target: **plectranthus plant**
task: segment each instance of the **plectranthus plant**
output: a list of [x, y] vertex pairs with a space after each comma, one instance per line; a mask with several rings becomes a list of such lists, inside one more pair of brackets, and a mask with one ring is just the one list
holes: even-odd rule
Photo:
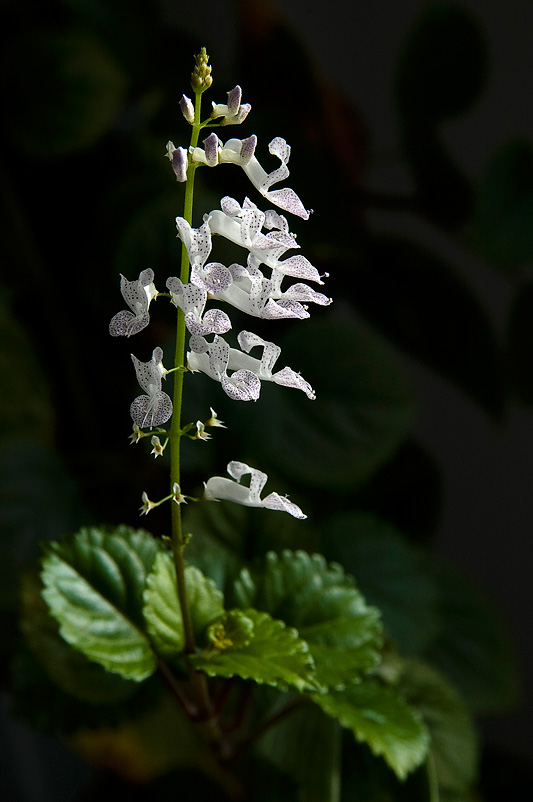
[[[420, 771], [433, 801], [437, 781], [430, 726], [417, 706], [412, 678], [421, 668], [398, 659], [384, 644], [379, 610], [367, 604], [352, 577], [320, 555], [301, 550], [273, 550], [249, 565], [244, 558], [230, 570], [203, 573], [204, 562], [188, 558], [192, 538], [195, 556], [211, 546], [181, 518], [184, 509], [210, 507], [215, 518], [224, 505], [259, 508], [258, 516], [292, 516], [300, 527], [307, 514], [280, 487], [270, 488], [266, 473], [232, 453], [217, 475], [206, 476], [200, 491], [182, 475], [180, 453], [183, 440], [210, 441], [224, 425], [215, 411], [221, 394], [237, 405], [261, 404], [263, 382], [273, 382], [277, 393], [302, 392], [314, 404], [313, 376], [301, 376], [297, 364], [286, 365], [276, 339], [277, 320], [292, 319], [293, 326], [304, 326], [312, 307], [328, 307], [331, 299], [319, 290], [326, 279], [301, 252], [291, 226], [302, 224], [312, 215], [294, 189], [288, 186], [290, 145], [278, 135], [266, 146], [246, 129], [244, 138], [224, 137], [229, 126], [249, 126], [251, 110], [238, 85], [202, 113], [202, 101], [213, 80], [207, 54], [202, 48], [191, 76], [192, 99], [184, 94], [179, 103], [183, 130], [191, 130], [188, 146], [168, 142], [169, 182], [177, 181], [175, 226], [181, 247], [180, 275], [159, 276], [156, 265], [147, 265], [138, 276], [121, 276], [120, 287], [125, 306], [109, 322], [110, 335], [132, 341], [132, 364], [141, 392], [130, 400], [131, 442], [155, 458], [170, 453], [168, 485], [154, 501], [139, 487], [143, 522], [155, 507], [169, 508], [170, 533], [151, 533], [128, 525], [92, 527], [45, 546], [39, 577], [26, 587], [23, 626], [29, 645], [52, 680], [76, 704], [82, 723], [138, 715], [153, 698], [142, 689], [157, 686], [179, 713], [177, 731], [170, 738], [183, 765], [202, 766], [231, 799], [266, 799], [249, 766], [258, 758], [276, 773], [289, 776], [296, 798], [305, 802], [339, 802], [343, 728], [364, 746], [363, 765], [369, 755], [400, 781]], [[217, 206], [198, 220], [193, 203], [196, 171], [225, 170], [229, 189]], [[182, 420], [182, 400], [200, 373], [210, 378], [212, 405], [208, 418], [199, 409], [196, 420]], [[158, 345], [148, 353], [143, 335], [156, 312], [176, 321], [175, 347], [170, 353]], [[217, 244], [224, 238], [240, 248], [241, 258], [229, 265], [216, 260]], [[243, 170], [250, 182], [249, 196], [234, 198], [230, 190], [234, 170]], [[248, 315], [246, 327], [236, 332], [232, 324], [232, 310]], [[422, 670], [425, 686], [438, 688], [440, 680]], [[460, 705], [450, 689], [445, 704]]]

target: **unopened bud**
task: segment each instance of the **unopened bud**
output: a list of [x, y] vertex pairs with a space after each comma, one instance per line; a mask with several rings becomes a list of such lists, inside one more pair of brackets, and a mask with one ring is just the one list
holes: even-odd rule
[[182, 147], [176, 148], [170, 140], [167, 144], [167, 151], [165, 155], [168, 157], [171, 162], [176, 177], [179, 182], [185, 182], [187, 178], [188, 157], [186, 149]]
[[182, 97], [179, 103], [181, 111], [185, 119], [191, 124], [193, 124], [195, 116], [194, 111], [194, 106], [190, 98], [182, 94]]
[[208, 63], [209, 57], [204, 46], [198, 55], [195, 56], [196, 65], [191, 75], [191, 86], [196, 94], [201, 93], [208, 89], [212, 84], [212, 79], [211, 74], [212, 68]]

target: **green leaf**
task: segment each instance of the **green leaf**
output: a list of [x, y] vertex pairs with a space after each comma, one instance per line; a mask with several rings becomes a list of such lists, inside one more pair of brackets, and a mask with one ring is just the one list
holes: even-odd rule
[[340, 687], [357, 680], [361, 674], [375, 667], [379, 662], [380, 635], [381, 629], [378, 609], [367, 606], [352, 577], [345, 575], [341, 566], [334, 563], [328, 565], [321, 555], [310, 555], [305, 552], [284, 550], [280, 556], [270, 551], [266, 556], [263, 569], [252, 574], [244, 568], [235, 584], [235, 599], [241, 607], [253, 605], [297, 628], [300, 636], [306, 640], [316, 665], [316, 676], [322, 686]]
[[437, 667], [454, 685], [472, 709], [482, 712], [494, 712], [508, 708], [516, 701], [518, 693], [518, 680], [515, 649], [511, 642], [509, 633], [503, 623], [499, 612], [482, 591], [469, 579], [447, 565], [435, 562], [433, 566], [433, 573], [438, 587], [440, 620], [437, 634], [424, 653], [424, 659]]
[[401, 50], [395, 82], [395, 93], [400, 114], [420, 120], [439, 121], [464, 113], [476, 100], [486, 80], [488, 56], [485, 41], [474, 17], [457, 3], [432, 3], [429, 8], [425, 9], [413, 26]]
[[338, 719], [343, 726], [351, 730], [358, 741], [367, 743], [375, 755], [381, 755], [401, 780], [426, 760], [429, 743], [428, 731], [419, 714], [392, 690], [373, 681], [365, 681], [341, 690], [332, 690], [325, 694], [314, 694], [312, 699], [329, 715]]
[[533, 230], [531, 223], [533, 216], [533, 147], [531, 142], [518, 140], [506, 144], [492, 157], [477, 186], [475, 207], [474, 234], [475, 241], [484, 257], [507, 273], [512, 273], [533, 259]]
[[100, 664], [90, 660], [81, 652], [74, 648], [61, 637], [57, 621], [51, 616], [42, 595], [43, 586], [38, 576], [28, 573], [23, 576], [21, 592], [21, 619], [20, 628], [32, 653], [45, 670], [52, 681], [67, 694], [94, 705], [117, 703], [129, 698], [138, 688], [137, 683], [105, 670]]
[[[251, 609], [229, 611], [221, 622], [224, 630], [228, 635], [226, 648], [216, 648], [216, 644], [224, 644], [224, 636], [221, 630], [213, 631], [216, 638], [212, 648], [199, 655], [194, 656], [191, 660], [196, 669], [204, 671], [211, 676], [233, 677], [237, 676], [284, 690], [290, 685], [300, 691], [317, 689], [314, 677], [314, 665], [306, 642], [301, 639], [295, 629], [287, 628], [284, 622], [273, 618], [266, 613]], [[236, 643], [231, 642], [230, 633], [237, 634]]]
[[[315, 705], [307, 705], [300, 710], [297, 710], [268, 731], [260, 740], [257, 748], [260, 753], [278, 768], [290, 775], [298, 783], [297, 801], [302, 802], [339, 802], [340, 790], [341, 730], [337, 721], [326, 715]], [[284, 695], [270, 712], [271, 716], [276, 715], [288, 704]]]
[[[168, 552], [159, 552], [154, 561], [153, 570], [148, 577], [144, 594], [144, 617], [146, 621], [148, 633], [157, 652], [164, 657], [172, 657], [183, 651], [184, 643], [184, 629], [177, 589], [176, 573], [172, 555]], [[206, 577], [194, 566], [185, 566], [185, 579], [188, 601], [194, 633], [199, 642], [205, 641], [204, 635], [206, 628], [224, 613], [223, 595], [216, 587], [215, 583]]]
[[303, 327], [294, 326], [281, 343], [283, 363], [300, 372], [315, 389], [317, 397], [312, 403], [303, 394], [263, 382], [259, 403], [237, 409], [224, 410], [225, 421], [243, 434], [243, 450], [251, 451], [264, 464], [272, 465], [281, 476], [314, 487], [341, 490], [361, 485], [389, 459], [406, 436], [412, 421], [414, 409], [412, 394], [405, 375], [385, 343], [358, 321], [341, 322], [330, 315], [308, 320]]
[[126, 76], [111, 54], [95, 39], [82, 31], [31, 31], [17, 37], [5, 53], [0, 69], [0, 79], [4, 88], [5, 119], [9, 134], [16, 147], [32, 158], [66, 155], [91, 146], [112, 128], [120, 114], [125, 96]]
[[112, 672], [136, 681], [142, 681], [152, 674], [156, 666], [155, 657], [148, 639], [142, 629], [142, 595], [147, 575], [160, 545], [153, 537], [143, 530], [135, 530], [121, 526], [115, 529], [84, 529], [64, 541], [46, 544], [41, 575], [44, 586], [43, 596], [53, 617], [57, 620], [63, 638], [87, 657]]
[[439, 622], [437, 585], [424, 554], [408, 542], [394, 526], [370, 513], [350, 512], [338, 515], [324, 522], [323, 531], [324, 542], [328, 547], [328, 553], [357, 575], [357, 583], [368, 602], [379, 608], [387, 634], [393, 639], [403, 654], [417, 654], [429, 645], [436, 634]]
[[461, 793], [467, 791], [475, 779], [478, 753], [476, 733], [472, 719], [458, 693], [437, 671], [422, 663], [411, 660], [405, 663], [397, 688], [411, 706], [419, 711], [427, 725], [431, 738], [430, 752], [432, 756], [439, 785], [443, 789]]

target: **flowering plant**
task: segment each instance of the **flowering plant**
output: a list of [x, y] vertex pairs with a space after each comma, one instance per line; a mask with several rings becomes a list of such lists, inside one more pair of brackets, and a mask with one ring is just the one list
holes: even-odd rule
[[[288, 318], [298, 327], [310, 316], [309, 303], [327, 308], [332, 300], [308, 284], [322, 285], [324, 277], [299, 250], [297, 240], [284, 213], [306, 222], [311, 214], [292, 187], [272, 188], [289, 178], [290, 146], [278, 135], [267, 148], [280, 164], [267, 173], [255, 153], [261, 148], [256, 135], [222, 141], [213, 130], [198, 146], [202, 130], [243, 124], [251, 111], [238, 86], [228, 92], [227, 103], [213, 103], [209, 117], [201, 119], [202, 96], [213, 84], [207, 53], [199, 52], [191, 79], [194, 100], [184, 95], [179, 107], [192, 132], [188, 148], [168, 142], [166, 152], [178, 183], [184, 185], [183, 213], [175, 219], [181, 246], [180, 274], [166, 278], [165, 291], [151, 266], [142, 270], [137, 278], [121, 276], [120, 288], [126, 307], [113, 316], [108, 329], [113, 338], [137, 336], [150, 325], [155, 305], [165, 298], [175, 310], [176, 334], [172, 358], [157, 344], [150, 357], [131, 356], [141, 393], [131, 401], [132, 445], [149, 438], [154, 458], [170, 456], [168, 490], [155, 502], [142, 490], [140, 513], [147, 516], [163, 504], [170, 508], [171, 535], [158, 537], [128, 526], [86, 528], [62, 541], [46, 543], [38, 577], [27, 584], [24, 629], [30, 645], [61, 690], [99, 709], [149, 707], [154, 686], [175, 699], [184, 765], [201, 765], [230, 799], [266, 799], [251, 766], [259, 759], [292, 778], [301, 801], [337, 802], [340, 792], [341, 728], [366, 745], [380, 767], [386, 766], [399, 781], [420, 776], [431, 790], [439, 780], [434, 754], [438, 740], [416, 699], [418, 686], [445, 695], [447, 706], [463, 711], [455, 693], [424, 665], [401, 659], [384, 637], [378, 608], [368, 604], [353, 580], [339, 564], [304, 549], [269, 550], [259, 561], [214, 567], [204, 556], [209, 547], [192, 513], [184, 523], [184, 509], [208, 510], [220, 520], [228, 506], [259, 508], [267, 515], [284, 512], [299, 522], [307, 517], [298, 504], [275, 490], [266, 491], [267, 473], [231, 454], [226, 475], [207, 476], [200, 494], [182, 476], [181, 446], [184, 439], [210, 441], [212, 431], [226, 426], [211, 406], [208, 418], [182, 421], [183, 394], [198, 372], [213, 380], [213, 398], [225, 396], [241, 406], [262, 401], [263, 381], [302, 391], [310, 403], [316, 398], [311, 385], [295, 368], [285, 365], [280, 346], [246, 327], [234, 337], [228, 308], [249, 315], [257, 325]], [[196, 171], [228, 164], [242, 168], [266, 210], [249, 197], [237, 200], [228, 194], [195, 228], [193, 201]], [[211, 256], [221, 238], [242, 250], [240, 260], [226, 265]], [[312, 732], [322, 750], [317, 763], [316, 746], [303, 755], [293, 743]], [[466, 715], [461, 722], [470, 737], [470, 723]]]

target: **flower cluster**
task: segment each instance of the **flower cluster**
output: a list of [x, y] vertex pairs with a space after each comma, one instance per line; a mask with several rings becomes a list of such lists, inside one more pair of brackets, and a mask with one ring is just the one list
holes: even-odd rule
[[[240, 203], [231, 196], [222, 197], [219, 208], [205, 215], [202, 224], [195, 229], [185, 217], [176, 217], [176, 227], [189, 261], [188, 281], [171, 275], [165, 283], [172, 302], [181, 312], [189, 337], [186, 365], [174, 365], [174, 370], [201, 371], [220, 384], [224, 392], [235, 401], [257, 401], [263, 381], [271, 381], [284, 386], [302, 390], [310, 400], [316, 397], [308, 381], [290, 367], [275, 368], [281, 353], [280, 347], [248, 330], [239, 331], [236, 338], [238, 348], [224, 338], [232, 329], [230, 317], [220, 306], [230, 306], [258, 319], [309, 318], [309, 303], [327, 306], [332, 300], [306, 283], [323, 284], [322, 276], [304, 256], [298, 253], [299, 246], [286, 218], [281, 212], [288, 212], [306, 221], [311, 215], [292, 188], [271, 188], [289, 176], [290, 146], [279, 136], [269, 143], [269, 153], [279, 159], [280, 165], [268, 173], [256, 158], [257, 137], [252, 135], [242, 139], [232, 138], [224, 143], [212, 132], [199, 147], [195, 144], [186, 149], [167, 142], [167, 154], [178, 182], [191, 181], [197, 168], [233, 164], [242, 168], [255, 189], [274, 207], [263, 211], [248, 196]], [[134, 425], [134, 443], [144, 435], [142, 428], [159, 427], [171, 418], [173, 411], [172, 400], [160, 387], [167, 372], [162, 364], [163, 352], [158, 346], [145, 364], [132, 355], [138, 382], [145, 393], [133, 401], [130, 410]], [[229, 462], [228, 471], [232, 479], [213, 477], [206, 483], [205, 497], [213, 499], [229, 498], [243, 504], [284, 510], [297, 517], [305, 517], [296, 505], [274, 493], [261, 500], [260, 493], [266, 481], [265, 474], [239, 462]], [[149, 325], [149, 304], [158, 296], [152, 269], [145, 269], [134, 282], [121, 277], [121, 291], [128, 308], [113, 317], [109, 327], [112, 336], [131, 336]], [[241, 124], [250, 112], [250, 105], [241, 103], [242, 89], [238, 86], [229, 92], [226, 104], [212, 104], [211, 120], [200, 124], [192, 101], [183, 95], [179, 107], [187, 123], [197, 127]], [[244, 250], [243, 260], [229, 265], [210, 260], [214, 235], [224, 237]], [[196, 93], [203, 92], [211, 82], [210, 70], [205, 60], [198, 62], [192, 83]], [[204, 424], [197, 421], [194, 439], [209, 440]], [[161, 455], [164, 447], [156, 434], [151, 440], [155, 456]], [[239, 483], [246, 474], [251, 476], [249, 488]], [[216, 306], [205, 309], [211, 300]]]

